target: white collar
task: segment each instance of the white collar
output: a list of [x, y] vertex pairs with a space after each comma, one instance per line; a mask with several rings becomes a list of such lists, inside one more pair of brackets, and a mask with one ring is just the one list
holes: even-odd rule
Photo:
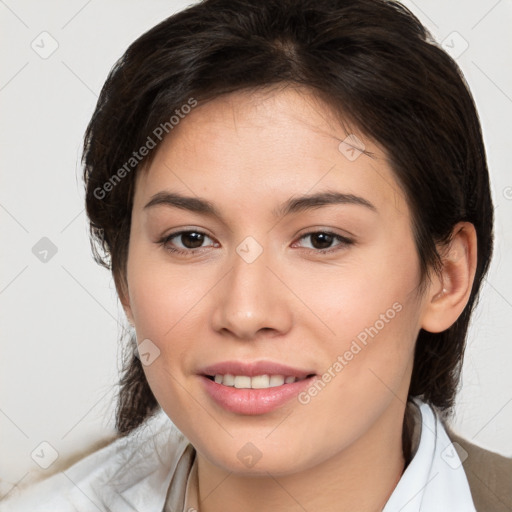
[[417, 399], [413, 399], [421, 413], [421, 435], [417, 450], [412, 460], [402, 476], [386, 505], [383, 512], [476, 512], [468, 482], [460, 458], [439, 417], [434, 412], [430, 406]]
[[[126, 459], [117, 464], [114, 472], [110, 475], [106, 474], [100, 479], [94, 482], [95, 490], [109, 510], [123, 510], [137, 512], [163, 511], [165, 504], [167, 492], [172, 482], [173, 497], [174, 501], [182, 499], [179, 485], [174, 485], [176, 480], [182, 480], [183, 476], [188, 476], [194, 450], [188, 440], [174, 425], [161, 408], [157, 413], [134, 432], [124, 439], [135, 448], [126, 450]], [[186, 479], [181, 482], [184, 494]], [[122, 447], [118, 453], [125, 453]]]

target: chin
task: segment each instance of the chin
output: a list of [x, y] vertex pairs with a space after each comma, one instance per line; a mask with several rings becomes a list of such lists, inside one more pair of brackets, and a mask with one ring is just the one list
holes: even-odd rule
[[[258, 438], [245, 435], [236, 436], [225, 443], [212, 442], [213, 437], [203, 437], [199, 443], [193, 443], [198, 453], [211, 464], [225, 471], [242, 476], [267, 477], [270, 475], [275, 476], [285, 476], [309, 469], [322, 462], [322, 453], [308, 453], [304, 450], [304, 446], [308, 446], [312, 450], [311, 439], [306, 443], [290, 443], [290, 436], [280, 436], [270, 442], [260, 434]], [[330, 446], [330, 454], [325, 454], [326, 459], [333, 453]], [[264, 434], [268, 436], [268, 431]]]

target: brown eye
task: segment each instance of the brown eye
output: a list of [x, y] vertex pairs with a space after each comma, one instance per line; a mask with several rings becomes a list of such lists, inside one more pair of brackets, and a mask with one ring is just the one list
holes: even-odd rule
[[182, 244], [185, 248], [192, 249], [201, 247], [204, 241], [205, 237], [206, 236], [202, 233], [190, 231], [188, 232], [184, 232], [179, 234], [179, 238]]
[[309, 240], [309, 248], [306, 244], [301, 246], [303, 247], [320, 252], [328, 252], [338, 250], [353, 244], [353, 241], [335, 233], [320, 231], [308, 233], [300, 237], [300, 240]]
[[325, 249], [330, 247], [334, 239], [333, 235], [326, 233], [320, 232], [318, 233], [310, 234], [312, 246], [316, 249]]
[[[194, 230], [184, 230], [179, 232], [176, 232], [166, 236], [157, 242], [170, 252], [186, 255], [190, 255], [195, 254], [196, 251], [200, 249], [206, 249], [210, 246], [219, 246], [205, 233]], [[202, 245], [207, 241], [211, 242], [207, 245]]]

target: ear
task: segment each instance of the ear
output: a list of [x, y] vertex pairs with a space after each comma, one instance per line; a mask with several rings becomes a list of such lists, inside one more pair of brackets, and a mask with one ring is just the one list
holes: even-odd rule
[[468, 222], [460, 222], [453, 229], [451, 242], [447, 246], [440, 249], [442, 264], [441, 272], [432, 276], [430, 285], [427, 292], [426, 301], [421, 320], [421, 326], [424, 330], [434, 333], [442, 332], [450, 327], [457, 319], [463, 311], [469, 299], [475, 275], [477, 259], [477, 239], [474, 225]]

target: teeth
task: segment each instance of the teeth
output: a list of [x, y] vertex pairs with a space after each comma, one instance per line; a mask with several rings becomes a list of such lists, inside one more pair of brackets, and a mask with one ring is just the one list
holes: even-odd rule
[[264, 389], [269, 387], [270, 377], [267, 375], [262, 375], [260, 376], [256, 376], [252, 377], [250, 384], [251, 385], [247, 387], [250, 387], [254, 389]]
[[270, 387], [276, 387], [284, 384], [285, 378], [285, 377], [278, 375], [274, 375], [270, 377], [270, 384], [269, 382]]
[[214, 376], [214, 381], [219, 384], [240, 389], [267, 389], [267, 388], [280, 386], [284, 384], [290, 384], [295, 382], [299, 379], [293, 376], [273, 375], [260, 375], [251, 377], [249, 376], [234, 376], [230, 374], [222, 375], [218, 374]]
[[247, 388], [251, 388], [251, 377], [247, 376], [235, 376], [234, 379], [234, 387], [236, 388], [240, 388], [244, 389]]
[[234, 386], [235, 378], [233, 375], [227, 374], [226, 375], [225, 374], [221, 383], [227, 386], [231, 386], [232, 387]]

